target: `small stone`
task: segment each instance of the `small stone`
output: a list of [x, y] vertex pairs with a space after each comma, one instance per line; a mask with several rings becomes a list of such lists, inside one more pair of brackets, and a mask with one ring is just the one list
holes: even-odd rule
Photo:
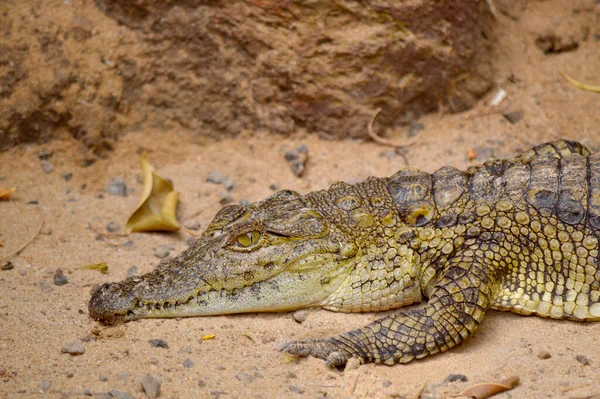
[[104, 375], [100, 375], [99, 378], [99, 380], [104, 382], [108, 381], [108, 377]]
[[225, 182], [228, 178], [227, 176], [216, 170], [211, 170], [208, 174], [206, 181], [207, 182], [215, 184], [221, 184]]
[[62, 269], [58, 268], [55, 272], [53, 277], [54, 283], [57, 286], [62, 286], [67, 284], [68, 280], [67, 276], [63, 273]]
[[128, 269], [127, 276], [130, 277], [137, 276], [139, 274], [138, 270], [136, 266], [132, 266]]
[[307, 318], [311, 311], [306, 309], [302, 309], [294, 312], [292, 314], [293, 319], [298, 323], [303, 323]]
[[108, 392], [109, 396], [115, 399], [136, 399], [128, 392], [127, 392], [116, 390], [112, 390]]
[[74, 377], [74, 373], [67, 373], [66, 377], [69, 378], [69, 379]]
[[125, 182], [123, 178], [119, 177], [120, 178], [111, 178], [106, 188], [106, 192], [111, 195], [118, 196], [123, 196], [123, 197], [127, 196], [127, 187]]
[[193, 246], [198, 238], [193, 236], [186, 239], [186, 244], [189, 246]]
[[142, 378], [141, 383], [143, 389], [145, 393], [148, 398], [157, 398], [160, 394], [161, 383], [158, 379], [151, 375], [147, 375]]
[[192, 368], [194, 366], [194, 362], [191, 359], [187, 358], [186, 358], [183, 363], [184, 367], [188, 368]]
[[167, 342], [161, 339], [151, 339], [147, 341], [151, 344], [152, 347], [158, 348], [169, 349]]
[[287, 378], [297, 378], [297, 375], [293, 372], [288, 372], [286, 375]]
[[521, 110], [515, 110], [517, 111], [506, 112], [508, 113], [503, 113], [503, 117], [507, 120], [513, 125], [520, 121], [524, 116], [524, 112]]
[[552, 357], [551, 353], [549, 351], [543, 350], [539, 352], [537, 356], [540, 359], [548, 359]]
[[348, 371], [354, 370], [359, 368], [361, 364], [359, 359], [352, 357], [347, 361], [345, 370]]
[[269, 185], [269, 187], [272, 191], [276, 191], [279, 190], [280, 187], [279, 184], [275, 183], [273, 183]]
[[47, 381], [41, 381], [37, 386], [39, 392], [43, 393], [47, 391], [48, 391], [51, 386], [51, 382]]
[[63, 173], [62, 176], [65, 181], [68, 182], [70, 181], [73, 175], [71, 172], [66, 172], [68, 173]]
[[160, 245], [159, 247], [155, 249], [154, 254], [157, 258], [162, 259], [167, 257], [174, 248], [174, 247], [167, 245]]
[[386, 387], [391, 387], [389, 386], [393, 385], [392, 381], [388, 379], [387, 379], [382, 382], [382, 386], [388, 388]]
[[250, 205], [251, 202], [249, 200], [245, 199], [240, 199], [239, 202], [240, 205], [245, 207]]
[[83, 395], [86, 396], [92, 396], [92, 392], [88, 389], [86, 389], [83, 391]]
[[199, 221], [187, 221], [183, 223], [184, 227], [190, 230], [191, 230], [195, 231], [200, 229], [201, 225]]
[[149, 361], [149, 363], [153, 365], [157, 365], [159, 364], [159, 360], [155, 358], [151, 358]]
[[584, 355], [578, 355], [575, 357], [576, 361], [585, 366], [591, 364], [591, 361]]
[[106, 230], [111, 233], [114, 232], [118, 231], [121, 227], [119, 223], [115, 221], [110, 221], [106, 226]]
[[53, 152], [48, 150], [42, 150], [37, 153], [39, 160], [48, 160], [53, 154]]
[[418, 135], [420, 131], [421, 131], [426, 127], [421, 123], [414, 123], [410, 125], [408, 133], [409, 133], [409, 137], [414, 137]]
[[449, 374], [444, 381], [450, 383], [458, 381], [463, 382], [469, 381], [468, 380], [468, 379], [465, 375], [461, 374]]
[[303, 144], [296, 148], [297, 149], [287, 151], [284, 155], [286, 159], [290, 165], [291, 169], [295, 176], [300, 177], [303, 175], [306, 167], [306, 164], [309, 158], [309, 151], [306, 145]]
[[4, 271], [12, 270], [14, 268], [14, 264], [10, 261], [8, 261], [8, 262], [3, 265], [2, 265], [0, 269]]
[[233, 197], [230, 194], [221, 192], [220, 194], [219, 192], [219, 203], [223, 206], [233, 203], [234, 201]]
[[303, 394], [305, 391], [301, 388], [293, 385], [289, 385], [288, 387], [290, 391], [291, 391], [298, 394]]
[[255, 376], [252, 375], [244, 372], [241, 372], [236, 375], [236, 377], [237, 379], [242, 382], [247, 384], [251, 383], [255, 380]]
[[198, 382], [198, 386], [202, 388], [207, 386], [206, 382], [204, 380], [199, 380]]
[[74, 356], [84, 354], [85, 352], [85, 348], [83, 344], [79, 341], [74, 341], [64, 345], [61, 350], [62, 353], [67, 353]]
[[42, 160], [40, 163], [41, 166], [44, 172], [48, 174], [52, 172], [53, 172], [54, 168], [55, 168], [53, 164], [50, 161], [46, 160]]
[[191, 346], [186, 346], [182, 351], [185, 353], [192, 353], [192, 349]]
[[397, 155], [396, 151], [394, 150], [386, 150], [379, 153], [379, 155], [380, 158], [385, 158], [389, 160], [390, 160], [394, 159]]
[[51, 235], [52, 233], [52, 228], [49, 226], [45, 226], [40, 230], [40, 234], [45, 235]]
[[117, 379], [122, 381], [125, 383], [127, 383], [130, 376], [130, 374], [125, 372], [119, 372], [117, 375]]
[[476, 156], [475, 161], [478, 162], [484, 162], [494, 157], [494, 149], [490, 147], [480, 146], [478, 146], [474, 148], [474, 149]]

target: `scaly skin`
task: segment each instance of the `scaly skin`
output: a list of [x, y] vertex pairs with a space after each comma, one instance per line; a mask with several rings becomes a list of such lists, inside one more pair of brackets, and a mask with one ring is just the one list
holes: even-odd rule
[[513, 160], [494, 160], [462, 172], [449, 166], [430, 174], [414, 169], [403, 169], [390, 178], [371, 178], [354, 186], [338, 182], [327, 190], [302, 195], [289, 191], [280, 192], [261, 202], [244, 207], [233, 205], [222, 209], [200, 239], [175, 259], [146, 275], [103, 285], [89, 300], [90, 315], [109, 324], [150, 317], [177, 317], [265, 311], [283, 311], [306, 307], [319, 307], [342, 312], [385, 311], [429, 299], [426, 307], [382, 318], [362, 328], [327, 339], [291, 342], [281, 349], [292, 354], [322, 358], [331, 366], [342, 365], [353, 356], [362, 362], [403, 363], [446, 350], [462, 342], [476, 330], [488, 309], [510, 310], [521, 314], [584, 321], [600, 320], [600, 276], [598, 242], [600, 227], [600, 154], [590, 155], [586, 148], [575, 142], [559, 141], [539, 146]]

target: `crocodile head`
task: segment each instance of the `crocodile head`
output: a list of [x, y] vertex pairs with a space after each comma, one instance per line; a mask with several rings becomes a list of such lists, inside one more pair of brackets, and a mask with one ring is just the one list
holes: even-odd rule
[[280, 191], [264, 201], [247, 206], [231, 205], [222, 209], [196, 243], [169, 262], [159, 265], [153, 272], [137, 277], [130, 277], [118, 283], [106, 283], [92, 295], [89, 305], [90, 316], [109, 325], [142, 318], [177, 317], [269, 311], [283, 311], [317, 305], [339, 288], [352, 269], [357, 248], [351, 236], [341, 230], [312, 204], [311, 199], [290, 191]]

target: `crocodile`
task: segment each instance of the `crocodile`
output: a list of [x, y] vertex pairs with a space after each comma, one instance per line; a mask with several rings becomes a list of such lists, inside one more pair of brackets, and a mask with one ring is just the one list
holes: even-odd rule
[[337, 182], [328, 189], [301, 195], [291, 190], [282, 190], [262, 201], [245, 206], [230, 205], [221, 209], [206, 230], [190, 248], [148, 274], [102, 285], [90, 298], [89, 315], [109, 325], [144, 318], [201, 316], [251, 312], [280, 312], [313, 306], [339, 312], [380, 312], [415, 304], [428, 297], [428, 304], [402, 312], [392, 312], [366, 326], [333, 337], [290, 342], [280, 349], [297, 356], [312, 356], [325, 360], [328, 366], [343, 366], [349, 359], [393, 365], [448, 350], [473, 335], [488, 310], [495, 309], [556, 319], [600, 321], [600, 154], [592, 155], [586, 147], [574, 141], [559, 140], [538, 146], [511, 160], [491, 160], [463, 171], [445, 166], [431, 174], [412, 168], [402, 169], [389, 178], [370, 178], [355, 185]]

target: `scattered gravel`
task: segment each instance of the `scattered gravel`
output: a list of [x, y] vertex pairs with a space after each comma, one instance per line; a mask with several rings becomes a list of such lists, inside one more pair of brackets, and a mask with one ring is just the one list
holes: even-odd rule
[[186, 358], [183, 363], [184, 367], [188, 368], [192, 368], [194, 366], [194, 362], [191, 359], [187, 358]]
[[43, 171], [48, 174], [54, 171], [55, 167], [54, 166], [50, 161], [46, 160], [42, 160], [40, 163], [41, 166]]
[[119, 177], [120, 178], [111, 178], [106, 188], [106, 192], [111, 195], [118, 196], [127, 196], [127, 187], [125, 182], [123, 178]]
[[106, 226], [106, 230], [111, 233], [118, 231], [121, 227], [119, 223], [115, 221], [110, 221]]
[[62, 353], [67, 353], [74, 356], [76, 355], [80, 355], [85, 353], [85, 348], [83, 344], [79, 341], [74, 341], [64, 345], [61, 350]]
[[152, 347], [158, 348], [169, 349], [169, 346], [166, 341], [165, 341], [161, 339], [151, 339], [147, 341], [151, 344]]
[[67, 284], [68, 283], [68, 279], [66, 275], [63, 272], [61, 268], [57, 268], [55, 272], [53, 277], [54, 283], [57, 286], [62, 286]]
[[206, 181], [210, 183], [217, 184], [221, 184], [225, 187], [227, 191], [231, 191], [235, 189], [236, 185], [235, 181], [231, 178], [223, 174], [220, 171], [214, 170], [209, 172]]
[[160, 394], [161, 383], [157, 378], [151, 375], [147, 375], [142, 378], [141, 383], [143, 389], [145, 393], [148, 398], [157, 398]]
[[302, 144], [296, 148], [292, 150], [286, 151], [284, 155], [286, 159], [290, 165], [291, 169], [295, 176], [300, 177], [304, 174], [307, 162], [309, 158], [309, 148], [304, 144]]
[[537, 355], [539, 359], [548, 359], [552, 357], [551, 353], [549, 351], [543, 350], [539, 352], [538, 355]]

